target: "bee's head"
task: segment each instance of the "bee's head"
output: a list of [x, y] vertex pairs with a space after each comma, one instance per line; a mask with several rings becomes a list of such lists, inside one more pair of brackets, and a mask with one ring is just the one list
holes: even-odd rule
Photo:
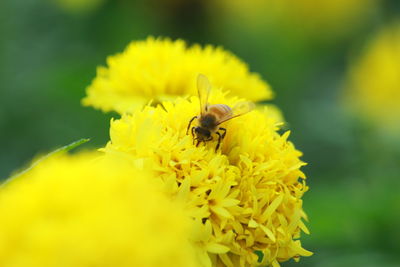
[[210, 130], [207, 129], [202, 127], [195, 127], [194, 131], [195, 131], [196, 136], [199, 141], [204, 141], [208, 140], [211, 136], [211, 134]]

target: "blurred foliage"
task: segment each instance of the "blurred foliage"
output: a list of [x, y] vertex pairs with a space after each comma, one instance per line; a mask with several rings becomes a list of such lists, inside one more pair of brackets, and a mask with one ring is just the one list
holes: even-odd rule
[[2, 38], [0, 45], [0, 138], [1, 142], [0, 163], [0, 177], [8, 177], [12, 171], [22, 167], [34, 156], [81, 138], [92, 138], [86, 147], [98, 147], [107, 143], [110, 118], [118, 114], [105, 114], [90, 108], [81, 107], [80, 101], [85, 93], [85, 88], [95, 76], [96, 65], [104, 65], [107, 56], [122, 51], [130, 41], [144, 39], [149, 35], [182, 38], [190, 42], [207, 43], [225, 46], [249, 64], [251, 71], [259, 72], [272, 86], [277, 96], [273, 102], [281, 108], [292, 132], [291, 139], [304, 154], [303, 159], [310, 164], [304, 168], [311, 189], [304, 197], [305, 210], [309, 214], [311, 235], [302, 237], [304, 247], [314, 252], [314, 256], [301, 259], [300, 263], [287, 262], [282, 266], [399, 266], [400, 238], [400, 198], [398, 192], [400, 184], [400, 138], [387, 137], [366, 122], [346, 113], [342, 107], [341, 98], [343, 85], [352, 59], [357, 58], [370, 38], [379, 29], [400, 17], [400, 5], [398, 0], [376, 1], [372, 8], [363, 13], [362, 19], [357, 16], [340, 29], [329, 30], [317, 21], [312, 23], [312, 33], [305, 31], [299, 17], [294, 24], [280, 21], [271, 22], [266, 11], [264, 16], [269, 22], [255, 27], [243, 22], [243, 17], [225, 13], [209, 1], [192, 0], [146, 1], [111, 0], [93, 1], [82, 9], [63, 5], [80, 1], [44, 0], [7, 0], [0, 3], [0, 31]]

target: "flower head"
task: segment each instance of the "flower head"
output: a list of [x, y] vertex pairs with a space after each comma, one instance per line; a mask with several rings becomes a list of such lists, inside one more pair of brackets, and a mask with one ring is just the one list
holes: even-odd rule
[[152, 180], [123, 162], [123, 158], [107, 159], [99, 159], [97, 155], [85, 154], [77, 156], [58, 156], [45, 160], [26, 173], [0, 187], [0, 265], [4, 267], [14, 267], [27, 266], [31, 267], [70, 266], [137, 266], [146, 267], [169, 266], [197, 266], [187, 238], [190, 230], [187, 217], [178, 206], [173, 204], [148, 181]]
[[95, 78], [87, 89], [87, 96], [83, 100], [83, 104], [92, 106], [107, 111], [113, 110], [122, 113], [131, 111], [146, 104], [151, 100], [158, 102], [175, 98], [177, 96], [196, 95], [195, 79], [200, 72], [208, 76], [214, 85], [233, 95], [247, 98], [253, 101], [267, 100], [272, 98], [272, 92], [268, 84], [260, 78], [258, 74], [250, 73], [246, 64], [232, 54], [219, 47], [214, 47], [210, 45], [203, 47], [199, 45], [188, 46], [183, 40], [157, 39], [150, 37], [144, 41], [132, 42], [123, 53], [111, 56], [107, 60], [108, 67], [99, 67]]
[[349, 74], [349, 79], [346, 92], [346, 98], [349, 107], [381, 128], [396, 132], [400, 132], [400, 34], [400, 23], [385, 29], [378, 33], [375, 37], [369, 44], [364, 54], [356, 64], [354, 64]]
[[85, 13], [89, 13], [99, 8], [105, 1], [103, 0], [49, 0], [53, 2], [60, 8], [64, 11], [69, 13], [76, 14]]
[[[183, 201], [195, 225], [196, 231], [191, 241], [196, 245], [203, 266], [252, 266], [265, 263], [277, 265], [281, 261], [312, 254], [302, 248], [299, 239], [301, 231], [309, 233], [303, 222], [306, 216], [302, 209], [302, 197], [307, 188], [304, 181], [305, 176], [300, 169], [304, 164], [299, 158], [301, 154], [287, 139], [290, 133], [278, 134], [276, 115], [271, 116], [268, 109], [251, 111], [245, 115], [230, 120], [221, 125], [228, 131], [220, 149], [216, 152], [216, 138], [197, 147], [193, 143], [192, 136], [186, 134], [188, 123], [193, 116], [199, 114], [199, 100], [196, 96], [189, 99], [179, 98], [172, 102], [165, 102], [155, 107], [148, 106], [131, 114], [124, 114], [121, 119], [111, 121], [110, 135], [112, 139], [103, 150], [107, 153], [122, 153], [130, 157], [136, 166], [155, 171], [158, 180], [162, 182], [166, 194], [173, 199]], [[227, 96], [226, 92], [214, 90], [210, 97], [210, 104], [220, 103], [234, 106], [240, 99]], [[256, 251], [262, 252], [263, 258], [260, 263]]]
[[[266, 25], [269, 28], [278, 27], [279, 30], [293, 31], [297, 35], [300, 33], [311, 35], [315, 38], [332, 38], [343, 32], [347, 32], [355, 26], [359, 25], [374, 9], [377, 5], [378, 1], [374, 0], [339, 0], [331, 1], [309, 0], [294, 1], [288, 0], [238, 0], [234, 1], [224, 0], [218, 1], [210, 1], [210, 10], [213, 12], [220, 12], [224, 16], [247, 26], [265, 29]], [[219, 14], [216, 18], [220, 18], [221, 14]], [[330, 34], [324, 34], [325, 31]]]

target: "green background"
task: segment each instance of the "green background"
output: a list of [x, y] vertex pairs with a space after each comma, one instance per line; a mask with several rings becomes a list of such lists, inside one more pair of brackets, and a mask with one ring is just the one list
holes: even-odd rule
[[62, 8], [50, 0], [8, 0], [0, 2], [0, 177], [4, 178], [28, 164], [32, 158], [81, 138], [92, 138], [85, 148], [104, 146], [108, 139], [109, 119], [116, 116], [80, 106], [80, 100], [85, 94], [85, 88], [95, 76], [96, 66], [105, 64], [106, 56], [121, 52], [130, 41], [144, 39], [149, 35], [184, 39], [191, 43], [220, 45], [233, 52], [249, 64], [251, 70], [260, 73], [273, 87], [276, 97], [272, 102], [281, 108], [292, 132], [291, 139], [299, 150], [304, 152], [303, 160], [309, 163], [304, 169], [311, 190], [304, 195], [304, 207], [309, 217], [310, 236], [302, 235], [303, 246], [316, 254], [311, 257], [301, 259], [300, 263], [286, 262], [283, 266], [400, 266], [400, 137], [386, 135], [370, 124], [346, 113], [341, 102], [343, 86], [351, 58], [358, 56], [371, 36], [379, 29], [400, 17], [400, 5], [398, 1], [384, 1], [355, 27], [345, 33], [333, 33], [320, 28], [317, 35], [302, 31], [301, 24], [291, 28], [269, 25], [249, 30], [247, 24], [233, 17], [219, 16], [218, 12], [207, 12], [206, 1], [187, 0], [169, 4], [165, 1], [103, 1], [93, 9], [74, 12]]

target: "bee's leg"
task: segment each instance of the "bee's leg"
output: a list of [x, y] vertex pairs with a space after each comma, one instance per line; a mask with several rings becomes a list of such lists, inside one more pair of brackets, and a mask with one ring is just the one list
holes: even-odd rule
[[217, 151], [220, 146], [221, 141], [223, 138], [224, 134], [220, 135], [222, 134], [218, 132], [215, 133], [218, 135], [218, 141], [215, 151], [216, 153]]
[[195, 127], [193, 127], [191, 128], [191, 132], [193, 140], [194, 142], [195, 139], [195, 134], [194, 136]]
[[219, 127], [218, 131], [219, 130], [221, 130], [225, 132], [223, 133], [221, 138], [223, 138], [220, 140], [223, 140], [226, 134], [226, 130], [227, 131], [225, 128]]
[[202, 141], [198, 140], [196, 146], [197, 148], [199, 145]]
[[[189, 128], [190, 130], [191, 123], [192, 123], [194, 119], [198, 118], [198, 116], [194, 116], [190, 121], [187, 128], [186, 134], [188, 134]], [[193, 129], [192, 132], [193, 134]]]

